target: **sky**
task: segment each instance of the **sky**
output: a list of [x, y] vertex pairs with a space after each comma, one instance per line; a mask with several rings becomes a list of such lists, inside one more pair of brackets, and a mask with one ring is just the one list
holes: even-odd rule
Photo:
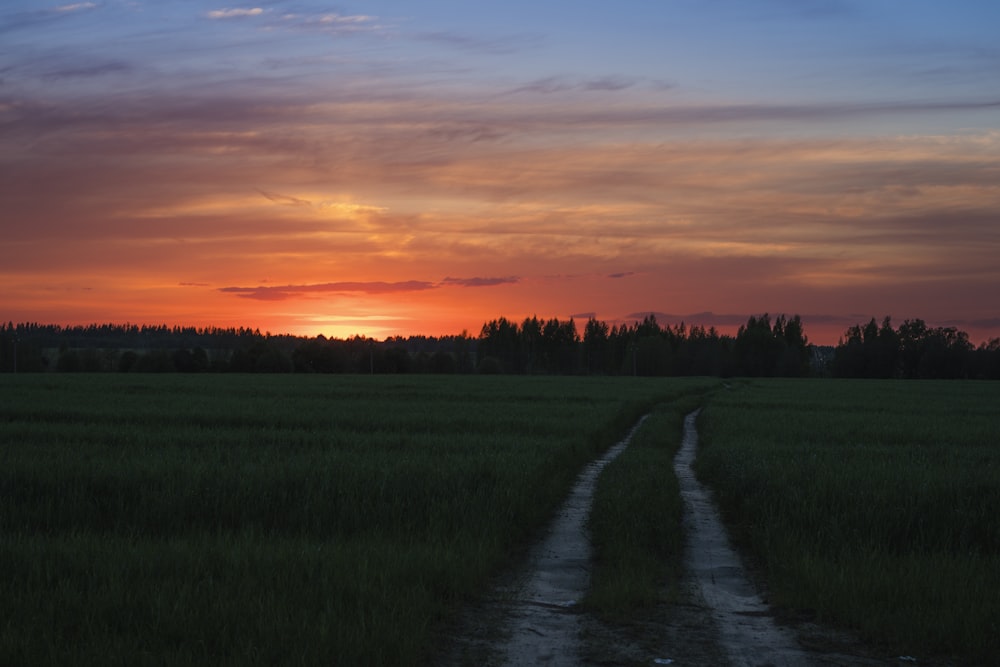
[[833, 344], [850, 325], [887, 316], [961, 328], [975, 344], [1000, 335], [1000, 3], [993, 0], [680, 0], [539, 2], [259, 0], [255, 2], [108, 0], [56, 3], [5, 0], [0, 7], [0, 320], [54, 324], [122, 323], [238, 327], [309, 336], [477, 335], [484, 321], [499, 318], [599, 318], [613, 325], [654, 313], [660, 323], [712, 326], [730, 334], [753, 314], [799, 314], [812, 343]]

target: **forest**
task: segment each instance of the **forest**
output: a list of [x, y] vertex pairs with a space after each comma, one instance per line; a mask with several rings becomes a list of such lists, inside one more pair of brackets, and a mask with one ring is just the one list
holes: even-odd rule
[[66, 326], [8, 322], [0, 325], [0, 372], [169, 372], [356, 373], [375, 374], [414, 373], [689, 376], [897, 378], [906, 379], [1000, 379], [1000, 337], [975, 345], [966, 333], [953, 327], [930, 327], [921, 319], [906, 320], [894, 328], [890, 317], [848, 327], [836, 346], [811, 345], [800, 316], [750, 315], [735, 335], [722, 334], [713, 327], [660, 324], [653, 315], [628, 323], [612, 325], [592, 317], [579, 329], [574, 319], [528, 317], [519, 322], [500, 317], [483, 324], [477, 337], [465, 332], [452, 336], [395, 336], [380, 340], [358, 335], [345, 339], [262, 333], [260, 329], [121, 324]]

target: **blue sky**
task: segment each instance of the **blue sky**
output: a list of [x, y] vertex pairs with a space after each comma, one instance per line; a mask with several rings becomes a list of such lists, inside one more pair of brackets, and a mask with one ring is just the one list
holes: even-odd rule
[[659, 2], [489, 3], [451, 2], [359, 2], [350, 6], [312, 2], [272, 2], [230, 6], [201, 2], [79, 2], [60, 5], [16, 0], [5, 3], [2, 28], [8, 46], [4, 64], [15, 71], [34, 66], [45, 72], [97, 73], [102, 65], [111, 74], [167, 78], [224, 73], [250, 75], [269, 65], [271, 72], [300, 68], [321, 77], [352, 73], [438, 84], [459, 84], [492, 92], [538, 81], [565, 79], [564, 84], [605, 81], [657, 90], [662, 85], [685, 99], [724, 102], [870, 102], [947, 100], [956, 94], [988, 102], [1000, 81], [1000, 47], [996, 46], [995, 27], [1000, 21], [1000, 4], [985, 2], [766, 0], [666, 0]]
[[756, 312], [797, 313], [827, 342], [859, 319], [916, 317], [969, 330], [975, 340], [1000, 334], [1000, 192], [1000, 45], [1000, 3], [815, 0], [666, 0], [659, 2], [263, 2], [249, 3], [101, 1], [41, 3], [8, 0], [0, 10], [0, 196], [7, 242], [0, 251], [0, 280], [7, 319], [78, 323], [119, 320], [255, 326], [299, 333], [451, 334], [494, 317], [593, 315], [618, 322], [644, 312], [726, 326]]

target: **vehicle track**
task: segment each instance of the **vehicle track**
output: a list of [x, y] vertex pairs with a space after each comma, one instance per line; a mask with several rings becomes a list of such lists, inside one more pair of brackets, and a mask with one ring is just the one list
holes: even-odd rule
[[740, 559], [728, 539], [709, 491], [696, 480], [691, 466], [697, 451], [696, 411], [685, 416], [683, 441], [673, 463], [683, 497], [686, 534], [685, 572], [679, 584], [682, 595], [676, 603], [663, 602], [624, 625], [611, 626], [579, 610], [576, 603], [586, 594], [590, 581], [592, 549], [586, 525], [599, 472], [623, 451], [645, 419], [640, 420], [625, 438], [585, 468], [543, 539], [532, 548], [523, 567], [504, 576], [491, 595], [469, 609], [455, 630], [441, 665], [488, 667], [515, 665], [578, 666], [585, 665], [676, 665], [752, 667], [873, 667], [897, 664], [894, 660], [874, 657], [870, 650], [845, 633], [810, 623], [797, 623], [794, 628], [777, 624], [774, 615], [750, 581]]
[[544, 664], [554, 666], [580, 666], [579, 638], [581, 633], [581, 616], [575, 610], [576, 603], [587, 593], [590, 581], [592, 549], [587, 525], [597, 480], [604, 467], [620, 455], [645, 420], [645, 415], [636, 424], [625, 438], [588, 465], [578, 478], [543, 540], [534, 547], [529, 558], [530, 575], [511, 602], [512, 623], [510, 636], [504, 648], [505, 664], [514, 665]]
[[684, 518], [687, 542], [685, 565], [697, 584], [697, 591], [712, 615], [718, 630], [718, 639], [734, 667], [753, 667], [771, 665], [778, 667], [806, 666], [813, 664], [806, 652], [799, 646], [792, 632], [776, 624], [768, 606], [762, 599], [749, 579], [739, 556], [730, 543], [709, 491], [698, 482], [691, 467], [696, 455], [698, 437], [695, 424], [698, 411], [686, 415], [682, 445], [675, 458], [674, 467], [685, 508]]

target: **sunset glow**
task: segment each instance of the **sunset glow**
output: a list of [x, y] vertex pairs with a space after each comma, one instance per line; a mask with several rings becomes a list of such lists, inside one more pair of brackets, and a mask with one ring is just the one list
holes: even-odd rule
[[887, 315], [964, 329], [976, 343], [1000, 335], [1000, 55], [996, 43], [1000, 4], [985, 0], [898, 3], [880, 0], [564, 3], [357, 2], [340, 6], [305, 0], [233, 6], [190, 1], [53, 3], [13, 0], [0, 9], [0, 318], [63, 324], [125, 322], [195, 326], [246, 326], [279, 333], [335, 336], [475, 333], [494, 317], [597, 317], [613, 324], [654, 312], [662, 323], [710, 324], [728, 333], [754, 313], [799, 313], [813, 342], [834, 343], [847, 326]]

